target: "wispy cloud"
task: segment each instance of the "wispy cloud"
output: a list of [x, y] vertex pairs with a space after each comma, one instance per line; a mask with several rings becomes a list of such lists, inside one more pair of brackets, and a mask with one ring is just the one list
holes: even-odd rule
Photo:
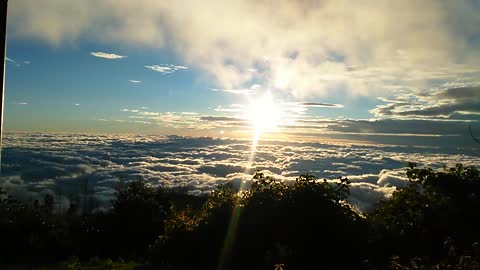
[[79, 103], [75, 103], [72, 105], [76, 106], [80, 106], [80, 104]]
[[156, 112], [138, 112], [139, 115], [148, 116], [157, 116], [160, 114]]
[[340, 104], [325, 103], [317, 102], [300, 102], [298, 103], [294, 103], [294, 104], [306, 107], [310, 107], [331, 108], [343, 108], [344, 106]]
[[21, 65], [26, 65], [32, 63], [29, 61], [17, 61], [13, 59], [6, 57], [6, 59], [5, 60], [14, 64], [18, 67], [23, 66]]
[[142, 81], [138, 80], [129, 80], [129, 82], [134, 83], [142, 83]]
[[124, 112], [128, 112], [137, 113], [140, 111], [137, 109], [123, 109], [120, 111]]
[[233, 94], [242, 95], [248, 95], [252, 93], [252, 90], [250, 89], [221, 89], [211, 88], [212, 91], [219, 92], [225, 92]]
[[26, 102], [18, 102], [13, 104], [20, 105], [28, 105], [28, 103]]
[[160, 65], [154, 65], [150, 66], [146, 65], [145, 67], [154, 71], [164, 74], [168, 74], [173, 73], [180, 70], [188, 69], [187, 67], [183, 66], [167, 64], [164, 64]]
[[121, 59], [126, 57], [128, 56], [124, 56], [111, 53], [99, 52], [91, 52], [90, 54], [93, 56], [101, 58], [110, 59]]
[[211, 88], [210, 90], [217, 92], [225, 92], [233, 94], [242, 95], [248, 95], [252, 94], [256, 91], [261, 89], [262, 86], [258, 84], [254, 84], [249, 87], [250, 88], [238, 89], [221, 89]]

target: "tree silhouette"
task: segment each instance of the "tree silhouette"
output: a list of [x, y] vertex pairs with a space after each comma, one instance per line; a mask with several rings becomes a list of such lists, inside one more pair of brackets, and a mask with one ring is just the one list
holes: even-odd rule
[[46, 213], [48, 214], [52, 214], [54, 210], [55, 206], [55, 201], [53, 195], [49, 194], [46, 194], [43, 199], [43, 207]]
[[[410, 162], [407, 174], [410, 182], [407, 186], [393, 193], [392, 197], [381, 202], [375, 210], [368, 215], [368, 220], [373, 226], [378, 243], [380, 256], [384, 258], [389, 254], [395, 254], [403, 258], [410, 258], [416, 256], [426, 256], [436, 261], [449, 255], [445, 250], [444, 243], [455, 243], [456, 247], [463, 250], [475, 242], [480, 240], [480, 214], [478, 210], [480, 206], [480, 179], [478, 170], [474, 167], [470, 166], [465, 167], [459, 164], [451, 168], [445, 168], [441, 171], [435, 171], [430, 168], [417, 168], [416, 164]], [[450, 251], [452, 245], [448, 244]]]

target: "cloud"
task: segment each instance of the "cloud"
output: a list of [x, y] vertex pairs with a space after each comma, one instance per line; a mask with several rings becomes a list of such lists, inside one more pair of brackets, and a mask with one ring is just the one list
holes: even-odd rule
[[406, 184], [405, 166], [408, 161], [413, 161], [419, 164], [440, 168], [444, 165], [451, 166], [459, 162], [465, 165], [477, 165], [480, 161], [479, 152], [453, 148], [449, 149], [432, 147], [414, 148], [408, 147], [321, 142], [263, 141], [258, 145], [254, 162], [249, 164], [251, 141], [247, 140], [219, 139], [205, 137], [118, 135], [106, 135], [23, 133], [6, 133], [4, 139], [2, 176], [0, 181], [9, 191], [18, 194], [23, 194], [24, 198], [34, 198], [45, 192], [55, 192], [62, 191], [67, 201], [69, 196], [80, 192], [82, 183], [88, 180], [89, 185], [94, 188], [96, 197], [106, 204], [112, 198], [114, 185], [121, 179], [125, 181], [141, 178], [150, 183], [167, 187], [186, 186], [193, 195], [213, 190], [218, 184], [231, 182], [237, 185], [251, 179], [253, 171], [260, 170], [285, 181], [293, 181], [300, 173], [310, 173], [320, 178], [336, 179], [340, 176], [346, 176], [352, 182], [351, 195], [347, 200], [361, 210], [368, 210], [377, 203], [379, 199], [389, 196], [396, 188]]
[[225, 92], [234, 94], [243, 95], [248, 95], [253, 91], [250, 89], [219, 89], [213, 88], [210, 90], [217, 92]]
[[207, 121], [235, 121], [242, 120], [237, 118], [232, 117], [218, 116], [204, 116], [200, 117], [200, 120]]
[[244, 95], [249, 95], [261, 89], [261, 85], [257, 84], [254, 84], [249, 87], [250, 88], [242, 89], [219, 89], [213, 88], [210, 90], [217, 92], [225, 92], [233, 94]]
[[28, 105], [28, 103], [26, 102], [18, 102], [14, 104], [18, 105]]
[[120, 111], [125, 112], [129, 112], [136, 113], [141, 112], [139, 110], [135, 109], [123, 109]]
[[124, 56], [111, 53], [97, 52], [91, 52], [90, 54], [96, 57], [108, 59], [121, 59], [126, 57], [128, 56]]
[[[475, 1], [463, 0], [453, 2], [428, 0], [424, 1], [385, 1], [381, 4], [370, 0], [353, 3], [347, 0], [295, 1], [280, 0], [273, 4], [268, 1], [236, 0], [227, 3], [218, 0], [198, 1], [193, 0], [174, 4], [151, 0], [138, 2], [126, 0], [87, 0], [81, 1], [45, 0], [40, 3], [30, 0], [17, 0], [11, 6], [9, 17], [12, 38], [37, 38], [56, 46], [71, 44], [80, 39], [94, 40], [110, 44], [124, 44], [132, 46], [173, 50], [188, 66], [194, 66], [213, 79], [219, 89], [243, 89], [256, 81], [274, 90], [300, 99], [304, 97], [336, 96], [344, 92], [345, 96], [365, 95], [370, 96], [425, 87], [436, 87], [441, 83], [467, 77], [478, 82], [480, 54], [478, 37], [480, 20], [478, 14], [479, 8]], [[164, 73], [169, 69], [149, 67]]]
[[160, 65], [144, 66], [147, 68], [160, 73], [164, 74], [168, 74], [173, 73], [179, 70], [188, 69], [187, 67], [183, 66], [170, 65], [164, 64], [166, 65]]
[[129, 82], [134, 83], [142, 83], [142, 81], [138, 80], [129, 80]]
[[317, 102], [303, 102], [299, 104], [299, 105], [307, 107], [318, 107], [335, 108], [343, 108], [344, 106], [340, 104], [321, 103]]
[[75, 103], [72, 105], [76, 106], [80, 106], [80, 104], [79, 103]]
[[137, 114], [147, 116], [158, 116], [159, 114], [160, 113], [152, 112], [140, 112]]
[[384, 100], [387, 104], [378, 106], [370, 111], [378, 117], [416, 118], [446, 119], [463, 120], [475, 120], [480, 121], [480, 86], [465, 86], [463, 87], [448, 88], [435, 91], [437, 92], [420, 93], [416, 95], [398, 95], [396, 100]]
[[22, 61], [21, 63], [18, 61], [16, 61], [10, 58], [6, 57], [5, 60], [14, 64], [18, 67], [23, 66], [24, 64], [26, 65], [32, 63], [29, 61]]

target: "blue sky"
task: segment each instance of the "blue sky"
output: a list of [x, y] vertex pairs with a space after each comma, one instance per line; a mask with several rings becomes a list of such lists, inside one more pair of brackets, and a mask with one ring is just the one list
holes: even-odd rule
[[200, 136], [250, 137], [259, 132], [264, 137], [291, 137], [375, 140], [402, 135], [415, 142], [417, 135], [443, 138], [445, 142], [468, 140], [468, 126], [480, 131], [480, 53], [479, 6], [477, 1], [429, 1], [398, 3], [393, 1], [380, 5], [371, 0], [358, 3], [328, 0], [323, 3], [281, 1], [276, 5], [251, 1], [233, 1], [228, 4], [213, 0], [200, 5], [197, 1], [188, 1], [182, 5], [155, 1], [75, 1], [53, 0], [40, 1], [19, 0], [10, 2], [9, 17], [5, 103], [5, 131], [14, 131], [158, 134], [174, 134]]

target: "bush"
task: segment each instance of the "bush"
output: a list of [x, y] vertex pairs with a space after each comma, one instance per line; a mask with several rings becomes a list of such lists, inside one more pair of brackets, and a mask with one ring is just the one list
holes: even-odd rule
[[[178, 226], [171, 230], [152, 247], [151, 258], [153, 263], [162, 264], [181, 265], [180, 269], [196, 267], [200, 269], [273, 269], [276, 264], [284, 263], [290, 269], [301, 269], [318, 262], [325, 267], [346, 267], [356, 265], [363, 259], [361, 246], [366, 243], [366, 231], [365, 221], [352, 210], [344, 201], [348, 193], [349, 181], [341, 178], [338, 184], [331, 184], [326, 181], [320, 181], [309, 175], [302, 175], [291, 185], [275, 180], [258, 172], [254, 177], [251, 189], [237, 194], [230, 185], [219, 186], [207, 200], [201, 212], [188, 222], [189, 226]], [[177, 213], [167, 223], [180, 220], [184, 213]], [[347, 261], [343, 258], [348, 251], [350, 257]]]
[[368, 215], [368, 219], [374, 230], [372, 238], [376, 239], [378, 257], [385, 258], [393, 254], [398, 255], [402, 258], [407, 259], [417, 256], [429, 261], [437, 261], [448, 257], [448, 249], [444, 248], [444, 243], [455, 243], [455, 247], [461, 252], [467, 249], [475, 242], [480, 240], [480, 188], [479, 171], [474, 167], [465, 167], [459, 164], [452, 168], [445, 168], [441, 171], [435, 171], [429, 168], [419, 169], [414, 163], [410, 163], [407, 172], [409, 184], [403, 188], [395, 192], [390, 199], [383, 200], [373, 212]]

